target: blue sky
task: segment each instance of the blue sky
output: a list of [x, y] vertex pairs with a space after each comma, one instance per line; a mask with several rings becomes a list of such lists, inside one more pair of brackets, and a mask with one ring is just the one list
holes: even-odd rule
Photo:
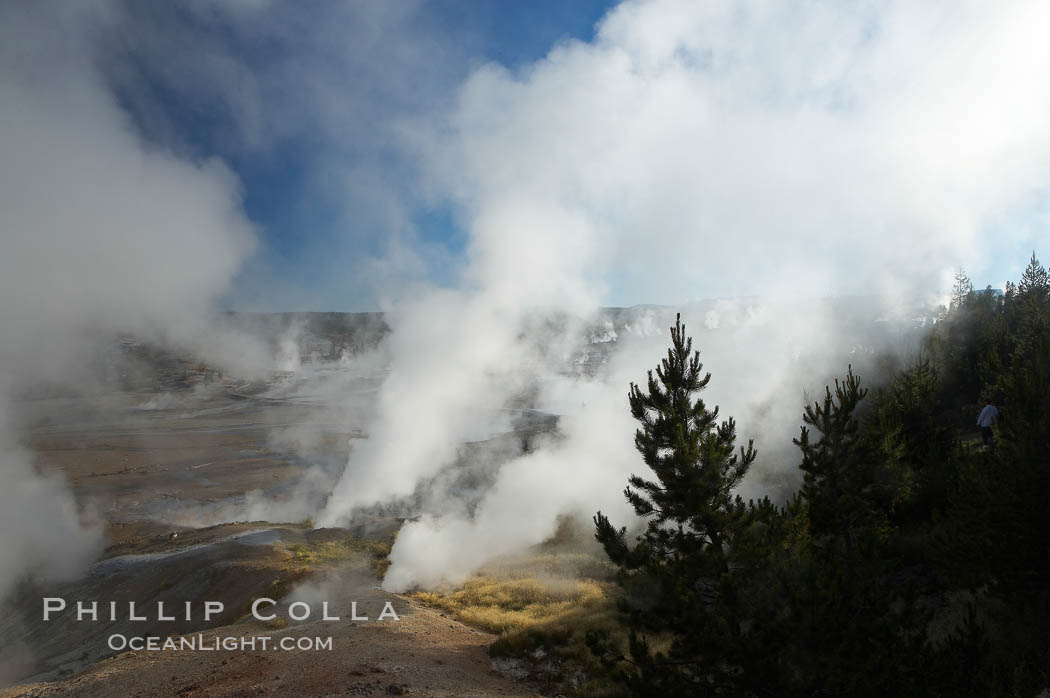
[[[233, 12], [203, 12], [176, 4], [128, 4], [129, 18], [119, 32], [132, 38], [109, 56], [106, 66], [118, 98], [146, 140], [194, 159], [221, 157], [241, 181], [245, 214], [257, 227], [262, 249], [249, 260], [224, 302], [227, 306], [271, 310], [310, 309], [363, 310], [377, 307], [373, 288], [342, 279], [337, 264], [384, 255], [387, 232], [380, 223], [347, 214], [346, 190], [324, 186], [324, 167], [343, 172], [365, 167], [384, 181], [413, 178], [402, 152], [386, 143], [352, 142], [338, 146], [339, 163], [331, 164], [332, 138], [314, 128], [314, 115], [300, 112], [296, 128], [266, 127], [280, 134], [254, 143], [222, 75], [211, 87], [196, 80], [209, 78], [205, 62], [190, 79], [171, 66], [197, 49], [262, 79], [279, 63], [305, 53], [314, 39], [309, 32], [275, 35], [253, 23], [316, 26], [325, 12], [336, 14], [351, 42], [371, 23], [369, 3], [356, 3], [357, 10], [333, 11], [333, 3], [285, 3], [254, 18]], [[559, 41], [592, 39], [595, 25], [613, 3], [606, 1], [436, 0], [422, 3], [401, 3], [405, 14], [382, 19], [369, 40], [400, 41], [402, 33], [428, 47], [430, 66], [411, 60], [390, 72], [394, 81], [418, 74], [427, 86], [382, 85], [386, 70], [365, 55], [351, 54], [341, 66], [351, 82], [355, 70], [364, 88], [346, 96], [359, 102], [354, 127], [376, 130], [375, 120], [424, 115], [430, 104], [449, 99], [471, 70], [492, 61], [516, 71], [540, 59]], [[429, 267], [419, 274], [440, 285], [454, 285], [468, 236], [445, 203], [421, 200], [398, 185], [413, 234], [432, 251]], [[268, 109], [280, 95], [257, 95], [259, 109]], [[168, 37], [160, 43], [150, 39], [160, 35]]]
[[145, 151], [164, 153], [196, 166], [219, 161], [236, 176], [241, 214], [254, 226], [257, 243], [220, 296], [223, 307], [258, 310], [370, 310], [419, 289], [482, 287], [521, 259], [598, 304], [625, 305], [759, 294], [934, 293], [950, 284], [951, 269], [964, 264], [980, 287], [1018, 277], [1031, 250], [1047, 237], [1050, 98], [1041, 78], [1050, 61], [1028, 29], [1040, 20], [1038, 2], [993, 9], [976, 2], [954, 13], [935, 3], [757, 5], [734, 1], [636, 0], [622, 4], [586, 1], [405, 0], [384, 3], [262, 0], [145, 3], [110, 0], [95, 14], [44, 4], [37, 43], [82, 42], [106, 92]]

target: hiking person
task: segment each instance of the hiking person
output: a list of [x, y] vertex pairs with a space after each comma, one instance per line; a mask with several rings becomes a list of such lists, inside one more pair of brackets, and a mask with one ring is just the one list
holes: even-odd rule
[[983, 444], [986, 449], [994, 444], [994, 437], [992, 428], [992, 424], [997, 420], [999, 413], [998, 409], [993, 405], [991, 400], [986, 398], [984, 406], [977, 419], [977, 424], [981, 429]]

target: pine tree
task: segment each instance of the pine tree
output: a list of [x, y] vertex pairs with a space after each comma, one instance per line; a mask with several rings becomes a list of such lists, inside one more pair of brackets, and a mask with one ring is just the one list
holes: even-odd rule
[[974, 294], [974, 288], [971, 281], [963, 268], [960, 267], [954, 275], [955, 283], [952, 290], [950, 305], [950, 310], [956, 310], [965, 306], [972, 298]]
[[1030, 261], [1018, 285], [1018, 291], [1020, 295], [1028, 297], [1035, 297], [1039, 300], [1044, 300], [1050, 292], [1050, 276], [1045, 268], [1040, 264], [1033, 251]]
[[[790, 637], [800, 648], [800, 695], [921, 695], [916, 682], [925, 616], [916, 613], [914, 583], [903, 583], [893, 516], [902, 492], [900, 470], [892, 467], [897, 457], [888, 459], [868, 432], [879, 425], [864, 426], [856, 414], [868, 392], [849, 368], [845, 379], [826, 389], [824, 399], [805, 408], [800, 437], [794, 442], [802, 450], [804, 481], [800, 496], [808, 516], [808, 555], [800, 571], [806, 581], [802, 592], [792, 603], [797, 625]], [[900, 455], [909, 455], [906, 434]], [[921, 381], [933, 380], [922, 368]], [[890, 543], [897, 543], [897, 550], [890, 551]]]
[[[860, 448], [859, 424], [853, 412], [868, 391], [860, 387], [859, 381], [850, 368], [844, 381], [836, 380], [834, 395], [828, 386], [823, 402], [805, 406], [803, 420], [808, 426], [802, 426], [800, 438], [793, 441], [803, 453], [803, 461], [799, 468], [804, 472], [803, 496], [809, 503], [814, 534], [821, 535], [833, 532], [848, 532], [858, 517], [853, 499], [861, 495], [858, 487], [871, 478], [859, 470], [864, 466], [864, 459], [857, 456]], [[815, 443], [810, 438], [810, 426], [821, 435]]]
[[1050, 276], [1033, 254], [1018, 286], [1019, 306], [1016, 313], [1016, 323], [1009, 338], [1010, 346], [1008, 357], [1002, 370], [998, 372], [998, 383], [996, 391], [1003, 399], [1004, 418], [1000, 427], [1013, 458], [1021, 462], [1050, 463], [1050, 435], [1046, 427], [1050, 420]]
[[725, 569], [725, 531], [736, 510], [731, 491], [740, 483], [756, 456], [752, 442], [735, 454], [735, 421], [731, 418], [718, 425], [718, 406], [709, 411], [698, 394], [709, 384], [711, 373], [703, 374], [698, 351], [692, 352], [692, 338], [686, 338], [679, 314], [671, 330], [672, 346], [655, 375], [649, 371], [647, 390], [644, 394], [638, 385], [631, 383], [629, 398], [632, 414], [641, 425], [635, 436], [635, 446], [658, 480], [652, 481], [636, 475], [631, 477], [625, 495], [639, 516], [648, 518], [650, 531], [645, 539], [663, 556], [673, 556], [672, 543], [677, 543], [666, 530], [666, 524], [689, 524], [689, 530], [682, 533], [685, 542], [698, 549], [708, 550], [718, 571]]
[[[594, 518], [597, 539], [620, 570], [620, 580], [628, 595], [624, 607], [631, 630], [630, 656], [622, 657], [633, 668], [621, 670], [621, 675], [638, 695], [693, 694], [728, 689], [741, 674], [741, 664], [747, 659], [744, 639], [746, 622], [738, 602], [747, 572], [740, 567], [743, 560], [761, 558], [761, 543], [749, 538], [755, 521], [775, 519], [776, 510], [767, 502], [751, 507], [733, 493], [757, 455], [752, 442], [737, 451], [735, 420], [718, 421], [718, 408], [709, 411], [698, 394], [708, 385], [711, 373], [703, 374], [698, 350], [694, 352], [679, 315], [671, 332], [672, 345], [659, 368], [649, 372], [646, 391], [632, 382], [628, 396], [633, 417], [641, 424], [635, 435], [635, 445], [655, 479], [632, 475], [624, 494], [638, 515], [646, 521], [646, 529], [631, 545], [625, 528], [616, 529], [600, 511]], [[668, 653], [651, 654], [646, 638], [637, 631], [670, 633], [674, 640]]]
[[894, 519], [913, 517], [928, 519], [934, 506], [938, 506], [952, 478], [950, 458], [954, 450], [956, 438], [951, 425], [946, 424], [939, 413], [942, 391], [939, 373], [929, 356], [920, 356], [912, 367], [902, 371], [884, 388], [876, 392], [873, 400], [875, 417], [871, 427], [887, 472], [897, 484], [901, 498], [894, 502]]

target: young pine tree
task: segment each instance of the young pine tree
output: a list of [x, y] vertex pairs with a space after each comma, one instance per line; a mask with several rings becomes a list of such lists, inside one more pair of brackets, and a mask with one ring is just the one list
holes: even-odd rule
[[[921, 630], [926, 620], [916, 607], [916, 593], [924, 580], [902, 569], [900, 541], [895, 538], [894, 510], [899, 507], [907, 477], [902, 478], [901, 457], [923, 459], [929, 456], [913, 442], [917, 436], [891, 429], [890, 439], [900, 441], [889, 459], [859, 419], [858, 410], [867, 393], [850, 367], [845, 379], [826, 389], [824, 399], [805, 408], [800, 436], [795, 442], [802, 452], [803, 485], [800, 493], [808, 525], [808, 556], [801, 570], [806, 583], [792, 605], [793, 623], [792, 642], [806, 650], [798, 654], [800, 695], [843, 695], [856, 696], [921, 695]], [[914, 385], [910, 389], [926, 391], [927, 385]], [[920, 411], [903, 418], [921, 418]], [[910, 401], [913, 396], [900, 393], [899, 397]], [[933, 377], [922, 375], [923, 384]]]
[[[776, 516], [768, 502], [751, 507], [733, 493], [757, 455], [752, 443], [737, 449], [734, 419], [718, 422], [718, 409], [708, 410], [699, 394], [710, 382], [678, 316], [671, 330], [672, 345], [655, 374], [650, 370], [645, 391], [632, 382], [629, 397], [632, 414], [639, 424], [634, 443], [655, 479], [632, 475], [624, 494], [638, 515], [648, 522], [645, 530], [632, 545], [627, 539], [626, 527], [617, 529], [600, 511], [595, 517], [596, 537], [620, 571], [620, 581], [628, 594], [624, 609], [631, 632], [630, 651], [620, 675], [638, 695], [700, 695], [716, 690], [736, 690], [747, 659], [745, 636], [750, 624], [739, 604], [747, 573], [740, 561], [756, 558], [752, 527], [756, 520]], [[653, 654], [645, 638], [646, 631], [672, 637], [670, 651]]]
[[970, 279], [963, 268], [959, 268], [954, 275], [955, 282], [952, 291], [949, 309], [956, 310], [963, 307], [974, 298], [974, 288]]
[[[877, 481], [872, 471], [874, 462], [865, 451], [865, 445], [860, 436], [860, 425], [855, 414], [857, 407], [867, 394], [850, 368], [844, 381], [836, 380], [834, 395], [828, 387], [822, 404], [807, 405], [803, 418], [807, 426], [802, 427], [800, 437], [793, 442], [802, 450], [803, 460], [799, 468], [804, 472], [803, 497], [808, 501], [811, 532], [816, 537], [828, 536], [840, 539], [845, 550], [844, 561], [854, 562], [858, 530], [868, 528], [877, 516], [871, 495]], [[810, 439], [810, 427], [818, 432], [819, 437], [815, 442]]]
[[1019, 303], [1016, 326], [1009, 339], [1011, 345], [1005, 365], [998, 373], [998, 386], [995, 392], [1003, 398], [1003, 418], [999, 428], [1010, 452], [1009, 456], [1017, 462], [1038, 463], [1043, 470], [1050, 466], [1050, 430], [1046, 429], [1050, 421], [1050, 275], [1036, 258], [1034, 252], [1018, 286]]
[[1050, 275], [1036, 257], [1034, 251], [1017, 287], [1018, 293], [1023, 296], [1035, 296], [1037, 300], [1044, 300], [1050, 293]]

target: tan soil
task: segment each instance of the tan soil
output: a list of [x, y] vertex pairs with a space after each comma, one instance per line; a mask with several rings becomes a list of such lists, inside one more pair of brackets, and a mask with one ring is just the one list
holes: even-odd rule
[[[179, 505], [221, 502], [253, 490], [276, 489], [303, 473], [304, 462], [273, 446], [268, 438], [275, 428], [301, 423], [316, 407], [235, 399], [221, 392], [169, 410], [144, 411], [135, 408], [150, 396], [113, 395], [100, 399], [37, 401], [25, 440], [36, 453], [39, 468], [64, 474], [78, 501], [104, 516], [108, 549], [101, 557], [156, 555], [204, 545], [273, 524], [231, 523], [201, 528], [199, 523], [172, 522]], [[0, 696], [299, 696], [538, 696], [515, 680], [495, 671], [486, 650], [495, 637], [454, 621], [411, 600], [377, 591], [371, 581], [343, 585], [336, 596], [392, 601], [402, 620], [364, 623], [312, 621], [277, 629], [253, 619], [203, 631], [204, 638], [254, 636], [332, 637], [332, 651], [131, 651], [96, 662], [67, 678], [18, 685], [0, 688]], [[153, 562], [127, 578], [104, 578], [106, 589], [80, 588], [84, 580], [72, 582], [59, 595], [70, 598], [127, 598], [144, 601], [169, 595], [191, 600], [224, 599], [230, 608], [243, 608], [241, 596], [266, 594], [274, 577], [295, 581], [286, 545], [249, 547], [221, 541], [215, 548]], [[41, 647], [26, 656], [38, 660], [71, 645], [74, 660], [85, 647], [93, 659], [101, 638], [86, 638], [87, 628], [55, 625]], [[319, 441], [317, 457], [345, 464], [350, 440], [361, 436], [339, 417]], [[19, 649], [28, 639], [17, 625], [0, 642]], [[40, 595], [35, 593], [16, 608], [35, 617]], [[306, 529], [282, 527], [286, 537], [305, 536]]]
[[81, 674], [61, 681], [17, 686], [0, 691], [0, 697], [77, 696], [107, 698], [114, 696], [237, 696], [261, 695], [290, 696], [375, 696], [398, 695], [444, 697], [506, 696], [521, 697], [540, 695], [494, 670], [485, 650], [494, 637], [454, 621], [400, 596], [396, 608], [408, 610], [401, 619], [361, 623], [312, 621], [275, 631], [255, 621], [204, 632], [204, 638], [269, 635], [275, 637], [332, 637], [332, 650], [190, 651], [126, 652], [97, 664]]

